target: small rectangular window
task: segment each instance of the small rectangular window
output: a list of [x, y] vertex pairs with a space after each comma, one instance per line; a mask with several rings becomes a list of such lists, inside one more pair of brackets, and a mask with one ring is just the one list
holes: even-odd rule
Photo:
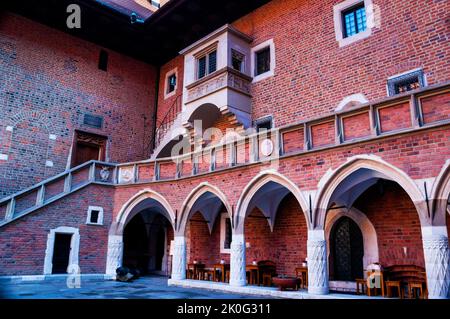
[[89, 114], [86, 113], [85, 115], [84, 113], [83, 124], [86, 125], [96, 128], [102, 128], [103, 122], [103, 117]]
[[401, 94], [406, 92], [421, 88], [421, 87], [425, 86], [425, 82], [423, 73], [422, 69], [417, 71], [411, 72], [388, 80], [388, 87], [389, 95], [392, 96], [397, 94]]
[[267, 131], [272, 129], [272, 116], [257, 120], [255, 123], [256, 129], [258, 133], [264, 130], [266, 130]]
[[350, 37], [363, 31], [367, 28], [366, 12], [365, 8], [364, 3], [361, 3], [342, 12], [344, 38]]
[[270, 47], [267, 47], [257, 52], [256, 53], [256, 66], [255, 75], [259, 75], [267, 72], [270, 71]]
[[171, 93], [172, 92], [176, 89], [176, 74], [173, 74], [168, 77], [167, 89], [167, 93]]
[[97, 210], [92, 210], [91, 212], [90, 219], [90, 223], [95, 224], [99, 223], [98, 222], [99, 215], [99, 211]]
[[233, 69], [238, 70], [236, 71], [244, 72], [244, 60], [245, 56], [239, 52], [235, 50], [232, 49], [232, 65]]
[[100, 53], [99, 58], [98, 67], [100, 70], [107, 71], [108, 59], [108, 52], [104, 51], [106, 50], [101, 50]]

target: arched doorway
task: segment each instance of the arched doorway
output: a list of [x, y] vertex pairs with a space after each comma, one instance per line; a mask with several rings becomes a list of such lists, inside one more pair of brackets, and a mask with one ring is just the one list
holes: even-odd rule
[[169, 270], [168, 258], [169, 254], [169, 244], [173, 237], [173, 232], [169, 221], [163, 215], [151, 210], [144, 210], [133, 217], [125, 226], [123, 236], [124, 246], [123, 261], [123, 265], [127, 267], [136, 268], [144, 275], [150, 274], [169, 275]]
[[334, 225], [331, 231], [330, 240], [330, 279], [341, 281], [353, 281], [357, 278], [363, 278], [363, 266], [364, 246], [362, 233], [358, 225], [353, 220], [348, 217], [341, 217]]

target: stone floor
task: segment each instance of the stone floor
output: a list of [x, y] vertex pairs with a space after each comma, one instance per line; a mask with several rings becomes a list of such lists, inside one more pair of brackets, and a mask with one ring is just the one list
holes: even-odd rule
[[18, 282], [0, 282], [0, 298], [25, 299], [132, 299], [220, 299], [265, 298], [260, 296], [221, 292], [202, 289], [168, 286], [166, 277], [141, 277], [130, 283], [123, 283], [110, 280], [92, 279], [81, 279], [81, 288], [67, 288], [66, 279], [62, 278], [42, 281]]

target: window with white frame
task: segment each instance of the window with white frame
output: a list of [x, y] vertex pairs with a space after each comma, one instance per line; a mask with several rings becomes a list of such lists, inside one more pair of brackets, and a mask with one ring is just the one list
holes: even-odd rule
[[340, 47], [341, 47], [368, 37], [372, 34], [372, 28], [374, 25], [374, 8], [371, 0], [346, 0], [334, 6], [334, 21], [336, 37]]
[[197, 55], [196, 58], [197, 79], [201, 79], [217, 70], [217, 50], [216, 46], [209, 48], [208, 50]]
[[87, 214], [87, 217], [86, 224], [91, 225], [103, 225], [103, 209], [102, 207], [94, 206], [89, 206]]
[[221, 215], [220, 232], [220, 249], [221, 253], [230, 253], [232, 237], [232, 232], [231, 219], [227, 213], [222, 213]]
[[178, 76], [177, 68], [174, 69], [166, 73], [165, 79], [164, 98], [167, 98], [174, 95], [176, 93]]
[[253, 82], [259, 81], [274, 75], [275, 65], [275, 48], [274, 43], [272, 38], [252, 48], [251, 51], [252, 58], [251, 59], [251, 65], [253, 76]]

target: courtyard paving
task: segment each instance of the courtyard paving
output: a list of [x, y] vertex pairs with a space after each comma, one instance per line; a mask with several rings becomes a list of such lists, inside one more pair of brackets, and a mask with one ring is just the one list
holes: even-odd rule
[[64, 278], [41, 281], [25, 282], [0, 282], [0, 298], [21, 299], [244, 299], [248, 299], [265, 298], [260, 296], [220, 292], [202, 289], [173, 287], [167, 285], [167, 278], [154, 276], [150, 277], [143, 277], [129, 283], [116, 282], [111, 280], [91, 279], [81, 279], [80, 288], [69, 288]]

